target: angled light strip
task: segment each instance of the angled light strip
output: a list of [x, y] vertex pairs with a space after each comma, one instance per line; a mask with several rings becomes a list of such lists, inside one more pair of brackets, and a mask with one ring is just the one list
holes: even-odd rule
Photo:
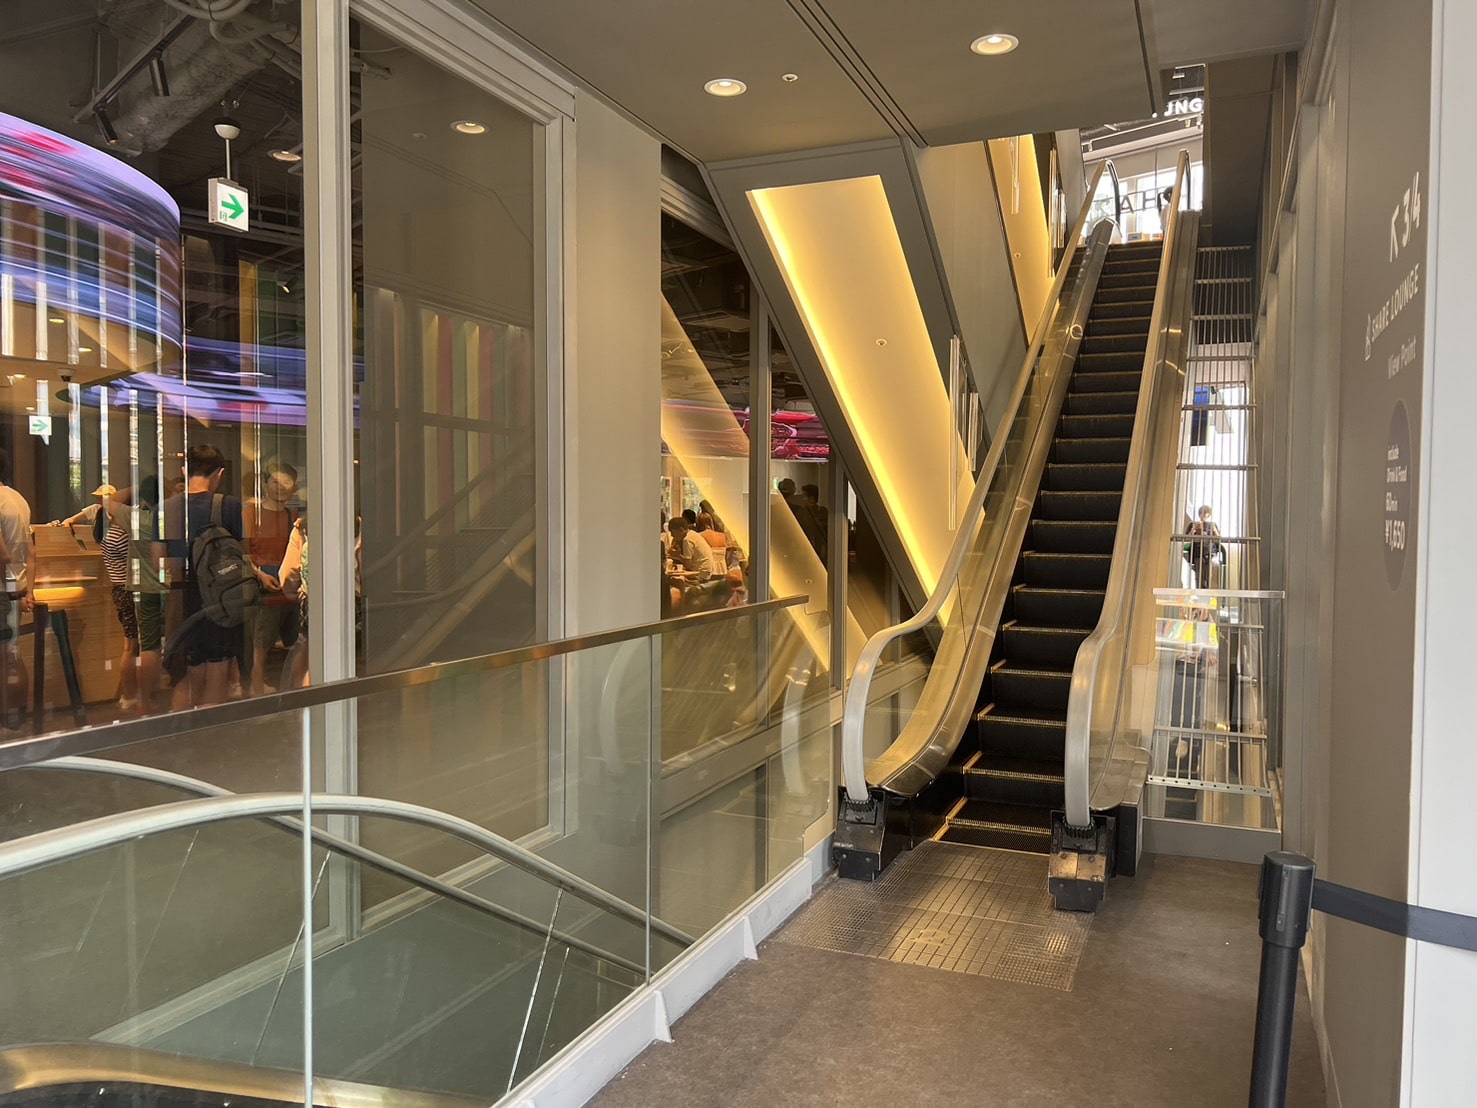
[[[885, 502], [885, 507], [924, 589], [933, 591], [953, 538], [947, 517], [948, 448], [964, 453], [950, 418], [948, 398], [880, 176], [753, 190], [748, 196], [841, 407]], [[968, 475], [967, 462], [955, 472]]]

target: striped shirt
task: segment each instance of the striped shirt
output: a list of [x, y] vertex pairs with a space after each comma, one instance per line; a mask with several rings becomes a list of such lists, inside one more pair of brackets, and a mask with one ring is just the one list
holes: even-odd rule
[[129, 582], [129, 565], [132, 537], [129, 531], [125, 529], [125, 523], [115, 515], [101, 544], [101, 548], [104, 565], [109, 581], [115, 586], [127, 586]]

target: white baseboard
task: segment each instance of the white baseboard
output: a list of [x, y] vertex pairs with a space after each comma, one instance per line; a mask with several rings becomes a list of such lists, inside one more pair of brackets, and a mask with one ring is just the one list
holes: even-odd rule
[[576, 1108], [582, 1106], [653, 1042], [671, 1042], [671, 1025], [683, 1016], [737, 964], [757, 958], [757, 946], [810, 898], [814, 886], [830, 868], [831, 839], [827, 837], [695, 944], [630, 997], [498, 1103], [514, 1108]]

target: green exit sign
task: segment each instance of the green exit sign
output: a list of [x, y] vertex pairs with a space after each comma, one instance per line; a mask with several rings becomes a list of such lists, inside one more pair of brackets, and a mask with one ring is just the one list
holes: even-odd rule
[[224, 178], [211, 178], [208, 183], [209, 223], [244, 232], [249, 228], [249, 197], [247, 191], [235, 183]]
[[52, 416], [32, 414], [28, 418], [28, 428], [30, 435], [40, 437], [49, 437], [52, 432]]

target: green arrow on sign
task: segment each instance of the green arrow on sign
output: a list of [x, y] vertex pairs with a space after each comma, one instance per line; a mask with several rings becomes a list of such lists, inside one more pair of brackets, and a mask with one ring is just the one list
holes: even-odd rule
[[242, 214], [244, 210], [240, 201], [235, 195], [227, 195], [221, 202], [222, 209], [229, 215], [231, 219], [238, 219]]

